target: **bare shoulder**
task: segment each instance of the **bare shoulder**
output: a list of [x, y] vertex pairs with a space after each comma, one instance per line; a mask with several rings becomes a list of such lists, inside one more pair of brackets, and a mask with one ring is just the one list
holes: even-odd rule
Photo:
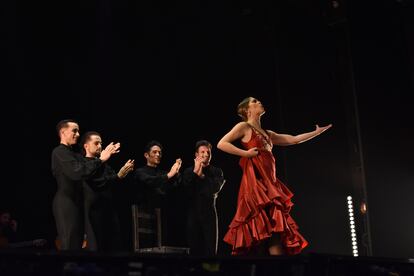
[[246, 122], [240, 122], [236, 124], [233, 129], [234, 132], [239, 134], [240, 135], [244, 136], [251, 133], [251, 126]]
[[250, 129], [250, 125], [246, 122], [242, 121], [244, 122], [241, 122], [237, 123], [234, 127], [234, 129], [241, 130], [243, 130]]
[[223, 138], [224, 140], [228, 142], [231, 142], [240, 138], [244, 138], [248, 132], [249, 128], [250, 129], [249, 125], [245, 122], [238, 122]]

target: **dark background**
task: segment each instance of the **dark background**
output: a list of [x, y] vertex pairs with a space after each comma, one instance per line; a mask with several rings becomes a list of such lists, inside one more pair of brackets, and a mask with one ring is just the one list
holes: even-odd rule
[[[414, 253], [414, 223], [412, 217], [414, 191], [411, 99], [414, 81], [414, 23], [413, 0], [288, 1], [245, 1], [228, 3], [221, 1], [148, 1], [97, 1], [1, 2], [2, 44], [2, 132], [4, 165], [0, 205], [11, 209], [19, 223], [22, 239], [45, 237], [53, 241], [56, 235], [51, 207], [55, 184], [50, 172], [50, 154], [58, 142], [54, 127], [60, 119], [73, 118], [80, 122], [81, 133], [92, 129], [101, 132], [104, 142], [121, 141], [123, 150], [109, 162], [117, 169], [129, 158], [134, 158], [138, 167], [144, 164], [143, 147], [150, 139], [158, 139], [165, 147], [162, 167], [169, 168], [176, 157], [183, 158], [185, 167], [192, 164], [194, 143], [200, 139], [209, 139], [214, 145], [238, 120], [235, 107], [246, 96], [255, 96], [263, 102], [267, 111], [262, 120], [263, 127], [282, 133], [297, 134], [313, 130], [315, 124], [334, 124], [333, 128], [315, 139], [296, 146], [275, 149], [278, 175], [295, 194], [292, 214], [310, 245], [304, 252], [352, 255], [346, 198], [349, 194], [355, 198], [361, 254], [390, 257], [412, 257]], [[222, 238], [234, 213], [240, 177], [238, 158], [214, 149], [212, 163], [223, 169], [227, 182], [219, 196], [220, 234]], [[131, 250], [130, 204], [135, 199], [133, 182], [129, 179], [115, 189], [115, 197], [122, 224], [125, 250]], [[170, 196], [171, 220], [177, 221], [169, 236], [169, 244], [181, 245], [185, 242], [182, 230], [184, 204], [177, 191]], [[367, 200], [369, 217], [358, 213], [358, 205]], [[220, 254], [229, 255], [229, 246], [220, 242]], [[370, 232], [371, 242], [362, 237]]]

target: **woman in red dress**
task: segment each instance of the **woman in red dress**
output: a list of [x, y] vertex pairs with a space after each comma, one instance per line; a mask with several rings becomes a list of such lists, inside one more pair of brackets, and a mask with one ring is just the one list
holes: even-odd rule
[[[296, 135], [280, 134], [270, 130], [264, 130], [261, 126], [260, 118], [266, 112], [260, 101], [252, 97], [247, 97], [238, 106], [238, 115], [242, 117], [244, 121], [235, 125], [219, 142], [217, 146], [222, 151], [242, 157], [239, 163], [243, 171], [239, 192], [236, 213], [223, 240], [232, 246], [232, 255], [256, 254], [263, 248], [271, 255], [280, 255], [284, 254], [291, 255], [300, 253], [308, 244], [298, 231], [298, 226], [289, 214], [293, 204], [291, 200], [293, 194], [276, 176], [275, 158], [272, 153], [272, 145], [285, 146], [298, 144], [314, 138], [332, 126], [331, 124], [323, 127], [316, 126], [314, 131]], [[239, 148], [231, 143], [240, 139], [244, 149]]]

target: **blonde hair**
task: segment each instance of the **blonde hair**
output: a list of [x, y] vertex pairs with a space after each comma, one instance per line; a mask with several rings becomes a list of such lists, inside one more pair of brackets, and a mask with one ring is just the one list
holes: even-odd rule
[[238, 104], [237, 110], [237, 114], [244, 120], [242, 121], [247, 121], [247, 110], [250, 102], [252, 98], [253, 97], [248, 97], [244, 99]]

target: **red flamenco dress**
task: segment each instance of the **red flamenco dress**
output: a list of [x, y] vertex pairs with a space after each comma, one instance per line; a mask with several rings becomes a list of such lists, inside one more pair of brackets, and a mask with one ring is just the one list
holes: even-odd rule
[[223, 240], [232, 246], [232, 255], [243, 255], [248, 253], [251, 249], [272, 236], [272, 234], [279, 233], [281, 242], [287, 255], [299, 254], [308, 243], [298, 231], [298, 226], [289, 214], [293, 204], [291, 200], [293, 194], [276, 176], [275, 158], [272, 153], [272, 143], [265, 138], [257, 129], [253, 128], [251, 139], [248, 143], [242, 143], [247, 150], [256, 146], [259, 150], [259, 154], [251, 158], [242, 157], [239, 163], [243, 171], [238, 197], [237, 210], [235, 215]]

